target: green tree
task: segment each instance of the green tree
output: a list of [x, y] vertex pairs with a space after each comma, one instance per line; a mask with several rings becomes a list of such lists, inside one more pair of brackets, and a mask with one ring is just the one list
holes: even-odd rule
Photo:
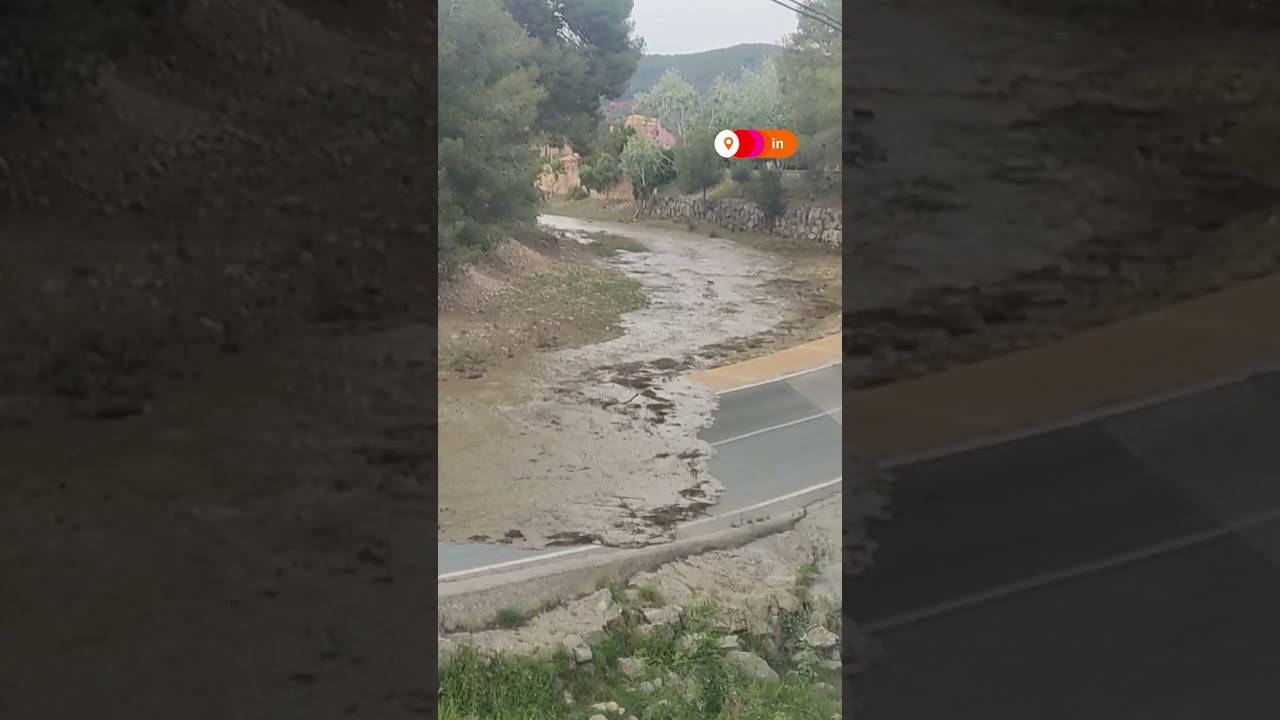
[[438, 55], [439, 247], [442, 269], [448, 274], [461, 268], [502, 239], [515, 226], [534, 222], [541, 199], [534, 183], [542, 163], [531, 147], [531, 128], [545, 94], [538, 83], [538, 71], [533, 62], [540, 48], [495, 0], [469, 0], [440, 17]]
[[717, 185], [723, 179], [725, 168], [723, 159], [716, 151], [714, 146], [715, 132], [706, 126], [699, 126], [691, 129], [682, 136], [676, 150], [676, 163], [677, 173], [683, 190], [690, 193], [701, 192], [704, 201], [706, 197], [706, 190]]
[[596, 129], [601, 119], [600, 98], [619, 98], [624, 92], [642, 54], [643, 43], [635, 34], [630, 18], [634, 0], [502, 0], [511, 15], [539, 44], [534, 60], [542, 69], [543, 84], [548, 93], [533, 124], [534, 128], [554, 144], [568, 140], [580, 153], [589, 154]]
[[771, 227], [787, 208], [781, 176], [776, 170], [766, 169], [760, 169], [751, 187], [751, 200], [760, 208]]
[[608, 153], [598, 153], [589, 164], [584, 164], [580, 170], [579, 174], [582, 185], [588, 189], [600, 192], [605, 192], [616, 184], [622, 176], [622, 170], [616, 157]]
[[619, 159], [620, 168], [631, 181], [637, 205], [637, 215], [657, 190], [668, 183], [676, 176], [675, 165], [672, 155], [665, 151], [655, 142], [647, 138], [636, 135], [628, 140]]
[[[777, 66], [783, 94], [792, 109], [791, 128], [798, 136], [797, 159], [810, 166], [822, 168], [838, 166], [841, 162], [842, 56], [842, 37], [840, 33], [808, 17], [800, 16], [797, 30], [785, 40], [783, 52], [777, 57]], [[842, 8], [839, 0], [812, 0], [811, 6], [837, 19], [842, 19]]]
[[686, 128], [698, 122], [702, 108], [700, 96], [688, 82], [675, 70], [668, 70], [649, 91], [636, 96], [634, 106], [637, 113], [658, 118], [663, 124], [675, 130], [677, 136], [682, 136]]
[[775, 62], [768, 60], [757, 70], [745, 70], [734, 82], [720, 77], [713, 86], [708, 98], [708, 109], [706, 121], [713, 126], [724, 128], [773, 128], [788, 127], [790, 115], [786, 100], [782, 93]]
[[755, 169], [754, 163], [757, 161], [738, 159], [729, 161], [729, 168], [731, 180], [737, 185], [740, 197], [742, 196], [744, 189], [748, 187], [753, 177]]

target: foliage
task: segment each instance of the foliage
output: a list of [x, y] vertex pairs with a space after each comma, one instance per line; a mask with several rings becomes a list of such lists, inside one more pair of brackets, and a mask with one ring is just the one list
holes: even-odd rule
[[0, 122], [18, 113], [42, 111], [58, 107], [81, 88], [95, 79], [104, 62], [122, 55], [138, 39], [159, 22], [185, 9], [186, 0], [137, 0], [107, 3], [90, 0], [4, 0], [0, 12]]
[[[831, 720], [840, 716], [841, 702], [837, 669], [825, 667], [821, 657], [800, 638], [821, 614], [807, 601], [800, 598], [794, 611], [777, 609], [779, 617], [787, 616], [789, 629], [775, 624], [774, 632], [763, 635], [739, 634], [741, 645], [767, 660], [780, 676], [777, 680], [753, 679], [719, 648], [724, 632], [716, 607], [703, 599], [692, 602], [681, 625], [638, 631], [638, 611], [621, 587], [609, 589], [623, 612], [592, 645], [592, 661], [578, 664], [563, 646], [538, 658], [502, 653], [487, 657], [466, 646], [441, 663], [439, 677], [439, 716], [444, 720], [483, 718], [491, 720], [583, 720], [598, 713], [589, 704], [612, 699], [625, 709], [624, 715], [659, 720]], [[624, 675], [618, 666], [621, 658], [634, 660], [642, 676]], [[838, 634], [840, 627], [824, 617], [819, 623]]]
[[535, 183], [541, 161], [531, 147], [530, 130], [545, 94], [538, 82], [539, 73], [534, 61], [539, 47], [495, 0], [468, 0], [440, 19], [439, 41], [439, 117], [438, 146], [439, 258], [446, 275], [457, 270], [497, 243], [514, 226], [535, 221], [540, 198]]
[[744, 71], [738, 79], [731, 81], [724, 78], [718, 78], [709, 95], [706, 122], [719, 128], [770, 128], [789, 127], [790, 111], [780, 86], [776, 64], [771, 60], [763, 63], [760, 69]]
[[[798, 30], [788, 37], [777, 63], [782, 92], [793, 111], [790, 128], [797, 134], [799, 141], [797, 157], [803, 164], [823, 168], [839, 166], [841, 161], [842, 55], [842, 34], [821, 23], [803, 16], [798, 19]], [[840, 0], [814, 0], [810, 4], [814, 9], [838, 19], [843, 18]]]
[[717, 78], [735, 79], [745, 70], [754, 70], [779, 52], [779, 47], [771, 44], [749, 43], [696, 53], [673, 55], [645, 55], [638, 62], [624, 98], [632, 98], [651, 89], [667, 71], [673, 70], [688, 81], [699, 94], [709, 93]]
[[670, 182], [677, 176], [673, 155], [663, 150], [655, 141], [636, 135], [628, 140], [619, 159], [621, 169], [631, 180], [636, 199], [643, 205], [657, 189]]
[[634, 35], [630, 17], [634, 0], [502, 0], [515, 21], [538, 43], [533, 59], [542, 70], [543, 86], [549, 91], [533, 124], [534, 128], [554, 144], [567, 141], [584, 154], [589, 153], [595, 129], [600, 122], [600, 98], [617, 98], [624, 92], [642, 53], [642, 41]]
[[741, 186], [747, 185], [752, 179], [755, 169], [754, 161], [748, 160], [730, 160], [729, 163], [730, 176], [733, 182]]
[[715, 132], [708, 127], [700, 126], [683, 134], [676, 150], [676, 161], [678, 177], [683, 191], [691, 193], [701, 192], [704, 198], [707, 189], [716, 186], [722, 180], [725, 169], [725, 161], [716, 151], [714, 146]]
[[613, 154], [603, 153], [596, 155], [591, 164], [585, 164], [580, 168], [579, 175], [582, 185], [588, 189], [604, 193], [622, 178], [622, 170], [618, 160]]
[[761, 169], [751, 186], [750, 198], [762, 211], [767, 219], [771, 224], [786, 211], [786, 203], [781, 175], [777, 170]]
[[670, 70], [647, 92], [643, 93], [635, 98], [635, 113], [657, 118], [665, 125], [673, 129], [679, 137], [683, 135], [686, 128], [699, 120], [703, 110], [703, 101], [698, 92], [675, 70]]

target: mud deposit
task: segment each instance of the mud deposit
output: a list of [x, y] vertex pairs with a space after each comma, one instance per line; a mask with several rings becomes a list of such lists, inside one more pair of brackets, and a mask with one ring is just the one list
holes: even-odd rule
[[768, 289], [782, 263], [775, 257], [728, 241], [687, 233], [543, 216], [542, 223], [569, 237], [599, 230], [640, 240], [649, 251], [618, 253], [609, 263], [641, 283], [649, 306], [622, 316], [622, 334], [609, 341], [542, 354], [536, 374], [495, 372], [469, 385], [454, 383], [442, 386], [440, 437], [440, 541], [490, 541], [532, 547], [591, 542], [623, 546], [666, 540], [675, 525], [714, 504], [724, 487], [706, 471], [711, 448], [696, 435], [711, 423], [716, 401], [713, 393], [682, 376], [717, 359], [726, 343], [763, 334], [786, 319], [787, 308]]

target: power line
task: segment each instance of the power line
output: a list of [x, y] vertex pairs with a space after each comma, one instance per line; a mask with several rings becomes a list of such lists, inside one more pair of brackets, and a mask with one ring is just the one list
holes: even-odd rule
[[769, 0], [775, 4], [821, 24], [837, 32], [842, 32], [842, 23], [834, 18], [820, 11], [815, 10], [801, 3], [797, 2], [790, 4], [781, 0]]

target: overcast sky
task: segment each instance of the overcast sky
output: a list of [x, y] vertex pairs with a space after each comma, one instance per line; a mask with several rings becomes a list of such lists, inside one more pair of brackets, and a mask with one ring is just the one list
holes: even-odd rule
[[787, 34], [796, 30], [796, 14], [768, 0], [634, 0], [633, 18], [637, 33], [646, 40], [646, 52], [650, 54], [684, 54], [720, 48], [743, 43], [777, 43]]

